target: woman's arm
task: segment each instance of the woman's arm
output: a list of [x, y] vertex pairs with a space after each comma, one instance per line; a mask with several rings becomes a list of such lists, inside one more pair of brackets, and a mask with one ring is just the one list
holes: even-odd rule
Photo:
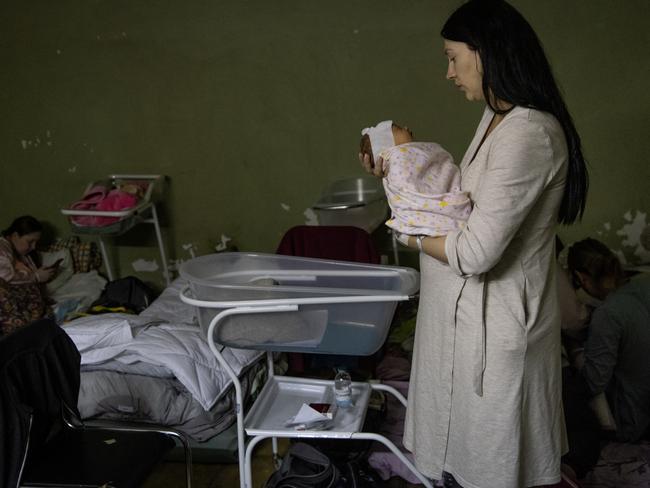
[[49, 280], [53, 275], [56, 270], [48, 268], [37, 268], [29, 257], [25, 257], [25, 262], [16, 259], [12, 249], [8, 248], [4, 245], [0, 245], [0, 278], [8, 283], [15, 284], [45, 282]]
[[[445, 253], [451, 267], [460, 275], [472, 275], [487, 272], [496, 265], [540, 197], [551, 183], [558, 185], [557, 192], [564, 190], [564, 180], [555, 177], [566, 157], [566, 146], [560, 130], [549, 129], [548, 122], [531, 121], [530, 116], [505, 119], [494, 133], [489, 144], [486, 168], [480, 175], [480, 181], [477, 189], [472, 195], [474, 206], [464, 229], [450, 233], [445, 240]], [[557, 216], [548, 214], [547, 223], [553, 225]], [[557, 132], [552, 140], [549, 132]], [[537, 113], [533, 113], [532, 117], [542, 117]], [[437, 244], [434, 250], [439, 251]]]
[[[529, 125], [512, 129], [493, 143], [487, 170], [482, 176], [480, 200], [476, 201], [466, 227], [462, 230], [450, 234], [451, 255], [459, 262], [456, 267], [460, 274], [477, 274], [488, 270], [496, 264], [507, 246], [550, 179], [552, 168], [552, 152], [547, 134], [536, 126]], [[448, 252], [448, 236], [433, 237], [420, 235], [421, 251], [445, 263], [449, 263]], [[410, 236], [407, 244], [409, 248], [418, 249], [417, 236]]]
[[1, 279], [8, 283], [13, 281], [15, 276], [15, 272], [13, 263], [12, 259], [3, 254], [0, 254], [0, 279]]
[[[445, 250], [446, 236], [430, 237], [432, 236], [420, 236], [421, 251], [444, 263], [448, 263], [447, 256]], [[417, 241], [417, 236], [409, 236], [408, 241], [408, 247], [414, 249], [420, 250]]]
[[611, 316], [604, 307], [600, 307], [594, 311], [589, 328], [589, 335], [585, 344], [584, 357], [584, 364], [581, 370], [588, 386], [593, 395], [604, 392], [612, 377], [618, 358], [618, 352], [622, 331], [622, 327], [615, 318]]
[[3, 237], [0, 241], [0, 279], [1, 279], [8, 283], [16, 281], [16, 279], [25, 281], [25, 273], [17, 273], [13, 248], [12, 248], [10, 243], [5, 239]]

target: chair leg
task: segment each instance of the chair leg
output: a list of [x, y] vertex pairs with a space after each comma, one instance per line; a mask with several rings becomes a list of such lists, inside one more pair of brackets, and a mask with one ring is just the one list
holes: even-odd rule
[[167, 433], [175, 437], [180, 441], [183, 446], [185, 455], [186, 473], [186, 487], [191, 488], [192, 472], [192, 460], [191, 449], [188, 441], [186, 437], [180, 432], [173, 430], [167, 430]]
[[[117, 425], [111, 422], [102, 422], [84, 423], [79, 420], [71, 409], [64, 403], [63, 406], [63, 418], [65, 423], [70, 427], [74, 429], [110, 429], [118, 431], [137, 432], [156, 432], [168, 435], [177, 439], [183, 446], [185, 456], [186, 472], [186, 487], [191, 488], [192, 484], [192, 456], [190, 446], [186, 436], [178, 430], [163, 426], [135, 425], [131, 424], [127, 425]], [[80, 423], [74, 423], [75, 420]]]

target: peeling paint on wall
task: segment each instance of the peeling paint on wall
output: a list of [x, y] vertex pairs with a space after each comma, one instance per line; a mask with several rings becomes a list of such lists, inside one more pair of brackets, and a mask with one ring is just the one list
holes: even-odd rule
[[617, 230], [613, 231], [613, 225], [609, 222], [605, 222], [600, 229], [595, 231], [597, 238], [602, 239], [610, 243], [618, 241], [620, 248], [612, 250], [624, 265], [633, 265], [650, 263], [650, 224], [647, 213], [637, 209], [633, 211], [629, 210], [622, 215], [624, 222], [622, 226]]
[[144, 259], [139, 259], [131, 263], [131, 264], [135, 272], [154, 272], [159, 270], [159, 266], [156, 260], [148, 261]]
[[97, 34], [95, 38], [99, 41], [122, 41], [127, 39], [127, 33], [123, 31], [119, 32], [109, 32], [102, 34]]
[[641, 237], [648, 227], [647, 214], [636, 209], [636, 214], [633, 216], [631, 211], [626, 212], [623, 217], [628, 223], [623, 225], [621, 229], [617, 230], [616, 234], [624, 237], [621, 243], [624, 246], [634, 248], [632, 254], [639, 258], [640, 262], [650, 262], [650, 250], [645, 247], [641, 240]]
[[192, 243], [184, 243], [186, 244], [182, 244], [182, 249], [190, 254], [191, 258], [195, 258], [196, 257], [195, 250], [195, 245]]
[[[41, 137], [37, 135], [30, 139], [21, 139], [20, 141], [21, 145], [24, 150], [30, 147], [37, 147], [41, 145]], [[46, 140], [44, 141], [48, 146], [52, 146], [52, 141], [50, 140], [51, 134], [48, 129], [46, 132]]]
[[650, 250], [650, 225], [647, 225], [641, 234], [640, 239], [641, 244], [646, 250]]
[[231, 238], [222, 234], [221, 237], [221, 242], [215, 246], [216, 251], [218, 252], [225, 251], [227, 248], [227, 243], [232, 240]]
[[307, 208], [303, 213], [303, 214], [306, 218], [305, 223], [305, 225], [318, 225], [318, 219], [317, 215], [312, 208]]

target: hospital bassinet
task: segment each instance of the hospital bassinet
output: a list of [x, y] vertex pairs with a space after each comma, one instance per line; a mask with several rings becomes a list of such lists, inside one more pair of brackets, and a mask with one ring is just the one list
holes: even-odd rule
[[[133, 207], [113, 211], [92, 209], [92, 204], [78, 206], [83, 200], [73, 203], [61, 209], [61, 213], [67, 217], [73, 234], [89, 234], [95, 236], [98, 240], [109, 281], [113, 281], [114, 277], [106, 246], [105, 238], [111, 236], [117, 236], [125, 233], [138, 224], [147, 223], [154, 226], [160, 254], [163, 274], [166, 284], [170, 284], [170, 275], [156, 207], [156, 203], [161, 197], [165, 180], [164, 175], [121, 174], [113, 174], [103, 179], [91, 182], [86, 187], [83, 196], [87, 196], [95, 188], [100, 188], [106, 191], [129, 187], [136, 189], [139, 196], [137, 202]], [[87, 221], [82, 219], [104, 219], [102, 224], [91, 224], [93, 220]]]
[[[333, 381], [273, 375], [272, 351], [287, 351], [357, 355], [373, 354], [384, 342], [398, 302], [408, 299], [419, 290], [419, 275], [415, 269], [266, 254], [224, 253], [196, 258], [181, 265], [180, 274], [190, 285], [180, 292], [182, 301], [198, 307], [199, 322], [207, 337], [210, 348], [232, 379], [237, 393], [236, 405], [240, 478], [241, 488], [252, 487], [251, 461], [253, 449], [262, 439], [273, 438], [273, 453], [277, 454], [277, 438], [309, 437], [374, 440], [385, 445], [429, 488], [431, 484], [390, 440], [378, 434], [361, 431], [372, 389], [393, 394], [405, 406], [407, 401], [398, 391], [386, 385], [357, 382], [352, 383], [352, 408], [339, 408], [327, 430], [297, 429], [287, 423], [307, 404], [334, 401]], [[238, 378], [225, 362], [217, 344], [238, 348], [267, 350], [269, 377], [262, 391], [245, 419]]]
[[224, 316], [214, 338], [216, 342], [232, 347], [278, 351], [357, 355], [371, 355], [380, 348], [386, 337], [398, 301], [407, 299], [418, 290], [418, 273], [411, 269], [289, 256], [239, 253], [222, 253], [200, 257], [184, 263], [180, 268], [180, 275], [188, 281], [192, 297], [184, 297], [189, 302], [199, 307], [199, 323], [206, 333], [212, 319], [221, 311], [250, 307], [291, 305], [299, 308], [291, 311], [242, 316], [238, 313]]

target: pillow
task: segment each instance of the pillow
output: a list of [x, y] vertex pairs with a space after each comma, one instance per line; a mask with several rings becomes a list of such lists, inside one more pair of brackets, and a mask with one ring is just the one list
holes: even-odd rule
[[99, 250], [95, 242], [90, 241], [82, 243], [78, 236], [71, 236], [65, 239], [59, 239], [48, 247], [47, 251], [58, 251], [66, 248], [71, 253], [73, 264], [73, 269], [75, 273], [84, 273], [101, 267], [102, 263], [102, 258]]
[[41, 261], [43, 266], [49, 266], [53, 264], [59, 259], [63, 260], [58, 267], [58, 271], [54, 278], [46, 284], [48, 294], [52, 294], [56, 290], [68, 281], [74, 272], [72, 258], [69, 249], [61, 249], [61, 250], [50, 252], [40, 252]]

